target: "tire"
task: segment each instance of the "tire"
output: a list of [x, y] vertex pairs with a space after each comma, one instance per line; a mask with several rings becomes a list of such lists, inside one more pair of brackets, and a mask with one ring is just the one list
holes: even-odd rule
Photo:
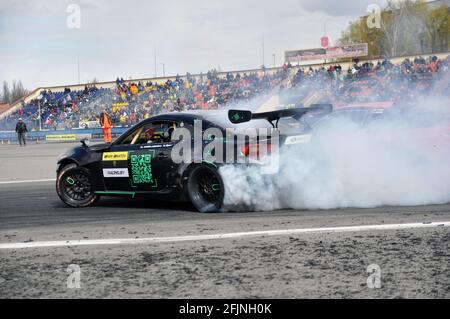
[[94, 204], [99, 198], [95, 193], [92, 187], [92, 181], [90, 172], [87, 168], [80, 167], [75, 164], [69, 164], [61, 169], [58, 173], [56, 184], [56, 188], [59, 198], [67, 205], [74, 208], [88, 207]]
[[188, 177], [187, 188], [187, 192], [190, 200], [199, 212], [204, 213], [213, 213], [220, 212], [223, 205], [225, 190], [223, 181], [217, 170], [207, 165], [199, 165], [192, 169]]

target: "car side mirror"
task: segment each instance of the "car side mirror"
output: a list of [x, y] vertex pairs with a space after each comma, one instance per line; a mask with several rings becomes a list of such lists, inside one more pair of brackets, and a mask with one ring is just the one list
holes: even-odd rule
[[89, 147], [89, 139], [85, 138], [85, 139], [80, 140], [80, 142], [83, 146], [84, 147]]

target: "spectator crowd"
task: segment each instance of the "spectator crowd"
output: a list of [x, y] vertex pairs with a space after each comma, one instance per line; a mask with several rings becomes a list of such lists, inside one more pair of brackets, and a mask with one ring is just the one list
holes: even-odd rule
[[190, 74], [160, 83], [156, 82], [132, 82], [117, 78], [114, 88], [97, 88], [95, 84], [89, 85], [79, 91], [72, 91], [67, 88], [61, 92], [54, 92], [44, 89], [35, 100], [23, 105], [21, 109], [0, 121], [0, 130], [11, 130], [16, 124], [18, 118], [22, 118], [29, 126], [30, 130], [45, 129], [51, 130], [90, 127], [98, 126], [100, 113], [104, 111], [110, 113], [113, 126], [125, 127], [133, 125], [144, 119], [158, 114], [172, 111], [221, 109], [229, 106], [247, 102], [275, 93], [295, 93], [296, 103], [317, 91], [332, 103], [338, 105], [353, 103], [389, 101], [395, 102], [413, 100], [425, 93], [449, 71], [449, 58], [441, 60], [436, 57], [423, 58], [419, 57], [413, 60], [405, 59], [401, 64], [393, 64], [388, 59], [381, 60], [375, 64], [370, 62], [361, 63], [357, 60], [346, 70], [339, 65], [315, 68], [294, 67], [286, 63], [278, 71], [268, 72], [264, 69], [254, 73], [233, 73], [220, 74], [216, 71], [211, 71], [204, 75], [194, 76]]
[[[49, 90], [43, 90], [37, 99], [25, 105], [18, 111], [4, 119], [0, 124], [3, 128], [15, 125], [16, 120], [20, 117], [27, 121], [33, 129], [37, 129], [40, 121], [43, 129], [59, 129], [87, 127], [99, 121], [99, 115], [103, 110], [110, 114], [114, 126], [130, 126], [146, 118], [165, 112], [204, 109], [202, 110], [223, 108], [228, 104], [249, 101], [254, 98], [268, 93], [286, 80], [288, 72], [280, 71], [271, 74], [267, 73], [260, 75], [256, 73], [239, 73], [235, 75], [228, 73], [221, 77], [217, 71], [211, 71], [204, 75], [196, 76], [189, 74], [184, 77], [178, 76], [173, 80], [168, 80], [162, 83], [152, 82], [127, 82], [118, 78], [114, 89], [98, 88], [94, 85], [87, 86], [81, 91], [71, 91], [67, 89], [63, 92], [54, 93]], [[39, 107], [41, 115], [39, 119]]]
[[421, 96], [425, 96], [432, 88], [449, 70], [449, 56], [443, 61], [434, 56], [427, 59], [420, 57], [416, 58], [412, 61], [406, 58], [401, 64], [394, 64], [386, 59], [379, 61], [375, 64], [370, 62], [359, 63], [356, 59], [354, 65], [345, 70], [339, 65], [332, 65], [327, 68], [323, 67], [314, 70], [310, 68], [306, 70], [302, 68], [298, 70], [293, 79], [290, 88], [296, 88], [295, 93], [305, 96], [314, 91], [320, 91], [334, 105], [343, 105], [355, 103], [380, 102], [400, 102], [407, 103], [415, 100]]

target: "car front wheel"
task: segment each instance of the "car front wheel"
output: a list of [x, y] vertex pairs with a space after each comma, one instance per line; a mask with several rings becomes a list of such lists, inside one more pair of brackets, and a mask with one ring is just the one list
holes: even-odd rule
[[56, 187], [58, 195], [64, 203], [71, 207], [77, 208], [90, 206], [96, 202], [100, 197], [94, 193], [90, 172], [87, 168], [80, 167], [75, 164], [69, 164], [60, 170], [57, 177]]

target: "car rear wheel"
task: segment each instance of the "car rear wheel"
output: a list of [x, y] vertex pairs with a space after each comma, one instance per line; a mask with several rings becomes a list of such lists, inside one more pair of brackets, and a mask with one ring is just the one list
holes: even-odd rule
[[90, 206], [96, 202], [100, 197], [94, 193], [92, 182], [91, 175], [88, 169], [80, 167], [75, 164], [69, 164], [60, 170], [57, 177], [56, 187], [58, 195], [63, 202], [69, 206], [77, 208]]
[[219, 212], [223, 206], [224, 194], [225, 193], [223, 181], [217, 170], [207, 165], [201, 165], [192, 169], [188, 178], [187, 189], [189, 197], [193, 205], [202, 213], [212, 213]]

